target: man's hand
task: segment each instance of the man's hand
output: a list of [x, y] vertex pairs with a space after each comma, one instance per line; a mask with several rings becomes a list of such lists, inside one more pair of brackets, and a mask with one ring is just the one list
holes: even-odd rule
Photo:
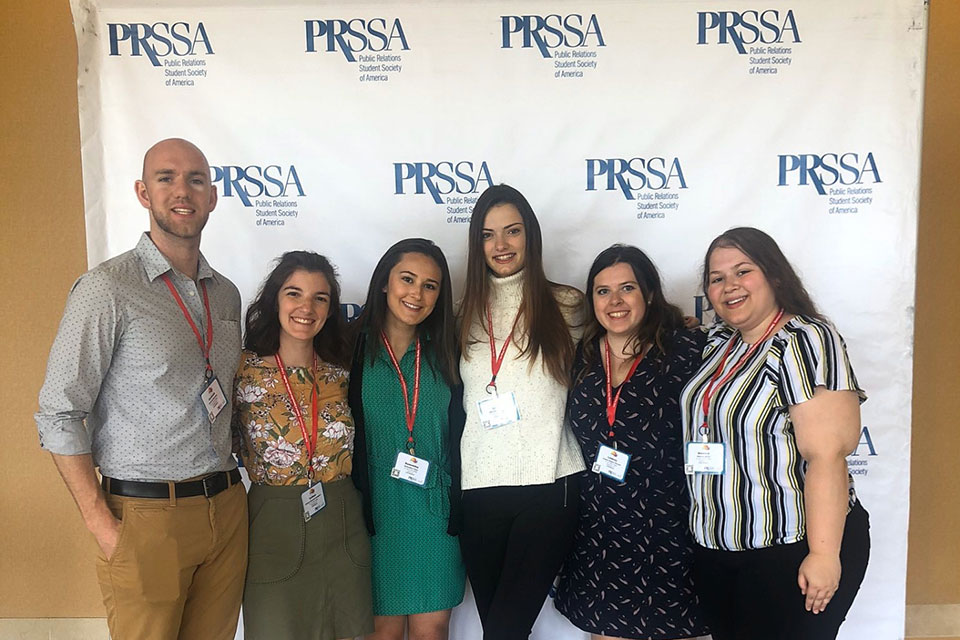
[[835, 555], [819, 554], [810, 552], [801, 564], [798, 574], [798, 584], [802, 593], [806, 596], [805, 609], [817, 615], [824, 610], [837, 590], [841, 573], [841, 565], [839, 557]]
[[90, 453], [72, 456], [52, 454], [53, 460], [67, 487], [77, 504], [87, 529], [93, 534], [108, 561], [115, 550], [118, 541], [121, 523], [113, 514], [108, 507], [105, 496], [100, 486]]
[[106, 559], [111, 560], [119, 539], [121, 521], [108, 512], [107, 516], [101, 518], [103, 522], [96, 526], [88, 525]]

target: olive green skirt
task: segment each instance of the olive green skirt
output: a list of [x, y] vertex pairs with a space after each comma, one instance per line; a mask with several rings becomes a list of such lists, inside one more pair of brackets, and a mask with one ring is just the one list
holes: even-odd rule
[[307, 487], [252, 485], [249, 494], [249, 558], [243, 602], [244, 637], [248, 640], [333, 640], [364, 635], [373, 631], [370, 545], [362, 514], [361, 497], [349, 478], [323, 484], [326, 506], [308, 522], [304, 522], [301, 495]]

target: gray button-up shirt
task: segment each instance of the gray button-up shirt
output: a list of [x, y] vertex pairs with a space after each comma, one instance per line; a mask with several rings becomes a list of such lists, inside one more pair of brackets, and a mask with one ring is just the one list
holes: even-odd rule
[[[236, 286], [211, 268], [201, 254], [196, 282], [174, 270], [145, 232], [135, 249], [107, 261], [81, 276], [72, 288], [49, 359], [36, 417], [42, 447], [55, 454], [74, 455], [90, 453], [104, 475], [124, 480], [175, 481], [236, 467], [231, 452], [232, 383], [240, 358], [240, 297]], [[162, 277], [168, 273], [206, 342], [207, 326], [200, 281], [206, 284], [213, 323], [212, 367], [229, 402], [211, 425], [205, 414], [200, 397], [205, 385], [205, 361], [196, 337]]]

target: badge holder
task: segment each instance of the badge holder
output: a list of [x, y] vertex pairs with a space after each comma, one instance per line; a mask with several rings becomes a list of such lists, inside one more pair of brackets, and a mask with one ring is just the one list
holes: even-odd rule
[[622, 483], [624, 481], [632, 455], [625, 453], [600, 443], [595, 460], [592, 466], [592, 471]]
[[686, 475], [702, 474], [711, 475], [723, 475], [725, 468], [725, 444], [716, 442], [687, 442], [685, 448], [685, 460], [684, 471]]
[[308, 522], [322, 510], [326, 505], [325, 498], [321, 482], [309, 486], [301, 495], [303, 510], [304, 521]]
[[214, 423], [217, 417], [227, 404], [227, 399], [219, 382], [216, 376], [211, 375], [205, 387], [200, 395], [205, 414], [210, 423]]
[[430, 465], [429, 461], [400, 450], [397, 454], [395, 465], [390, 472], [390, 477], [418, 486], [423, 487], [426, 482]]
[[497, 394], [494, 387], [494, 396], [477, 401], [477, 404], [481, 426], [485, 429], [494, 429], [512, 424], [520, 420], [520, 411], [513, 391], [502, 395]]

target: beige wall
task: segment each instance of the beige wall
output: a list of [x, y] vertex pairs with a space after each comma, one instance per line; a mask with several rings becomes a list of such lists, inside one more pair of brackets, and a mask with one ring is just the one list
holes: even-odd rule
[[[0, 434], [0, 618], [103, 616], [93, 568], [94, 547], [48, 457], [39, 450], [32, 418], [48, 352], [70, 284], [85, 268], [76, 83], [76, 49], [67, 0], [38, 0], [34, 2], [4, 2], [0, 58], [3, 72], [2, 151], [0, 267], [3, 304], [0, 308], [0, 331], [7, 349], [0, 395], [10, 419]], [[960, 161], [960, 86], [955, 73], [960, 57], [960, 1], [932, 0], [931, 7], [918, 259], [911, 526], [908, 577], [908, 604], [958, 606], [936, 609], [960, 619], [960, 477], [954, 463], [960, 440], [953, 386], [960, 380], [960, 342], [949, 333], [949, 326], [960, 314], [960, 219], [955, 210]], [[138, 214], [131, 195], [132, 213]]]
[[960, 378], [960, 339], [953, 335], [954, 322], [960, 317], [960, 192], [957, 187], [960, 170], [960, 82], [957, 70], [960, 60], [960, 3], [954, 0], [932, 0], [930, 6], [921, 183], [917, 273], [911, 486], [911, 510], [908, 567], [908, 604], [960, 603], [960, 474], [956, 470], [956, 452], [960, 446], [960, 417], [955, 396]]

